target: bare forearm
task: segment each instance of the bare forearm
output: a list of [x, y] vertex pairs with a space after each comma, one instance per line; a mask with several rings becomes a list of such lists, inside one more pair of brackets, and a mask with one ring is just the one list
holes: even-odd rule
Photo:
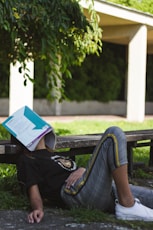
[[43, 206], [42, 198], [41, 197], [38, 186], [37, 185], [33, 185], [30, 189], [29, 187], [29, 197], [32, 210], [32, 212], [28, 215], [28, 219], [29, 223], [33, 223], [35, 222], [39, 223], [42, 219], [44, 215]]
[[43, 210], [43, 204], [42, 199], [36, 198], [32, 198], [34, 199], [30, 199], [30, 202], [32, 210], [37, 210], [35, 209], [39, 210]]

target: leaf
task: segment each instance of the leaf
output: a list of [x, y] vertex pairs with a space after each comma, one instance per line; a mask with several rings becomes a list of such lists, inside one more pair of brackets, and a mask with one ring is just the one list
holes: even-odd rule
[[22, 66], [20, 66], [19, 69], [19, 73], [22, 73]]
[[24, 86], [28, 85], [27, 84], [27, 79], [25, 79], [24, 82]]

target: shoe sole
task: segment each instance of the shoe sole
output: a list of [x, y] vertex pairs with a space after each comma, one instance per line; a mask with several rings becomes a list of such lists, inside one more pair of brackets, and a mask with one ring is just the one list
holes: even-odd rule
[[130, 217], [131, 216], [128, 216], [124, 217], [115, 217], [119, 220], [127, 220], [131, 221], [129, 220], [134, 221], [142, 221], [149, 222], [153, 222], [153, 218], [151, 219], [144, 218], [136, 216]]

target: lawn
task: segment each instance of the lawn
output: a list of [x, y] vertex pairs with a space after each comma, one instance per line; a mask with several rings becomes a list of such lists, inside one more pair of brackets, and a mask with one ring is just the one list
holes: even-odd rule
[[[85, 134], [96, 133], [100, 133], [104, 132], [107, 127], [112, 126], [118, 126], [124, 130], [124, 131], [133, 130], [149, 129], [153, 129], [153, 120], [147, 120], [142, 123], [132, 123], [124, 121], [101, 121], [91, 120], [93, 121], [85, 120], [78, 120], [70, 122], [52, 122], [52, 126], [53, 126], [57, 135]], [[18, 184], [16, 177], [16, 169], [15, 165], [0, 164], [0, 204], [0, 209], [27, 209], [29, 208], [27, 200], [21, 193]], [[92, 215], [91, 216], [91, 211], [87, 210], [88, 211], [82, 210], [72, 210], [67, 213], [72, 216], [81, 222], [84, 221], [89, 221], [87, 222], [93, 221], [92, 216], [96, 216], [95, 221], [103, 220], [107, 222], [117, 221], [113, 217], [113, 219], [108, 215], [96, 211], [92, 211]], [[134, 160], [135, 162], [139, 161], [144, 162], [147, 166], [148, 162], [148, 146], [143, 148], [139, 148], [135, 149], [134, 154]], [[133, 223], [125, 222], [125, 226], [131, 227], [134, 229], [153, 229], [153, 224], [147, 223]], [[89, 156], [80, 156], [76, 159], [79, 165], [86, 165]], [[5, 129], [0, 125], [0, 139], [8, 139], [9, 135]], [[140, 169], [136, 175], [141, 177], [146, 178], [148, 175]]]

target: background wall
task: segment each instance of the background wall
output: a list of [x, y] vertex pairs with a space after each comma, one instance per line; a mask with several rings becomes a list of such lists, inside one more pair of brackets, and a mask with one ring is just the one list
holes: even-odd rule
[[[126, 114], [126, 102], [122, 101], [114, 101], [107, 103], [100, 102], [96, 101], [90, 101], [78, 102], [72, 101], [74, 102], [63, 101], [63, 103], [59, 104], [55, 103], [51, 103], [45, 99], [34, 99], [34, 110], [39, 114], [44, 116], [57, 115], [57, 111], [59, 116], [60, 115], [116, 115], [125, 116]], [[9, 112], [9, 99], [3, 98], [5, 99], [0, 99], [0, 116], [8, 116]], [[145, 114], [148, 115], [152, 115], [153, 113], [153, 102], [146, 102], [146, 110]]]

